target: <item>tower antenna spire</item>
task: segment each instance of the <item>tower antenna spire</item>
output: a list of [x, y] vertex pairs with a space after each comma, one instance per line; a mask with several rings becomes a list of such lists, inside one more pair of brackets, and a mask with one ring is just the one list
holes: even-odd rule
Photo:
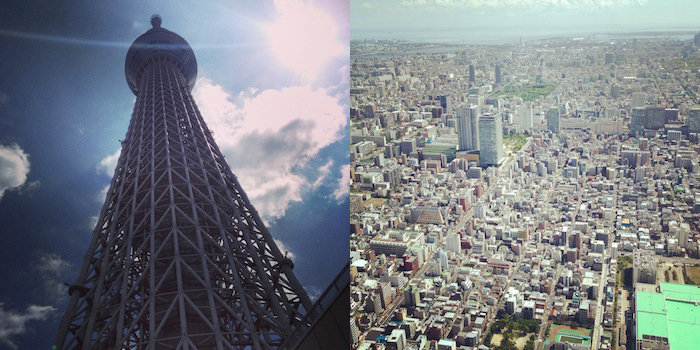
[[150, 23], [152, 24], [153, 28], [161, 28], [162, 19], [160, 15], [156, 14], [153, 14], [150, 19]]

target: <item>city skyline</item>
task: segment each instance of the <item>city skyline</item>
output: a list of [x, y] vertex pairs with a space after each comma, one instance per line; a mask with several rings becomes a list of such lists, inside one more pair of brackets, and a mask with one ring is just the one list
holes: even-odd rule
[[[0, 45], [13, 48], [0, 54], [2, 81], [0, 85], [0, 137], [1, 181], [0, 220], [3, 224], [1, 239], [6, 254], [1, 275], [7, 282], [0, 292], [0, 344], [10, 348], [49, 348], [53, 342], [68, 292], [63, 282], [73, 283], [82, 260], [114, 168], [135, 100], [124, 79], [124, 56], [133, 39], [150, 26], [147, 19], [156, 12], [162, 16], [165, 27], [184, 35], [195, 50], [200, 72], [193, 96], [224, 155], [281, 249], [286, 250], [294, 262], [297, 275], [311, 297], [318, 297], [347, 261], [341, 258], [347, 247], [347, 186], [343, 186], [343, 168], [347, 162], [347, 135], [348, 3], [311, 1], [269, 2], [250, 4], [222, 4], [210, 1], [194, 8], [176, 2], [165, 8], [150, 4], [109, 5], [87, 2], [63, 12], [56, 6], [42, 6], [31, 2], [18, 6], [3, 5]], [[311, 16], [326, 29], [312, 43], [300, 40], [319, 30], [314, 26], [298, 26]], [[300, 52], [315, 52], [316, 56], [307, 66], [296, 65]], [[309, 240], [323, 243], [327, 249], [319, 250], [304, 243]], [[260, 159], [265, 161], [245, 162], [243, 157]]]
[[[698, 13], [698, 2], [654, 1], [405, 0], [352, 2], [351, 13], [351, 170], [351, 301], [350, 324], [353, 348], [419, 350], [434, 347], [440, 350], [471, 349], [526, 350], [695, 349], [700, 341], [698, 290], [700, 283], [700, 107], [700, 27], [687, 13]], [[469, 107], [479, 111], [477, 125], [469, 125]], [[477, 130], [479, 148], [473, 146]]]

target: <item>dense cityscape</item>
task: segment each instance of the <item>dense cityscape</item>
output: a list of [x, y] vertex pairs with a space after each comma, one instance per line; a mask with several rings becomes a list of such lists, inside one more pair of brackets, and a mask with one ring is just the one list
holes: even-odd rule
[[700, 122], [700, 32], [690, 41], [659, 35], [619, 37], [589, 36], [515, 42], [511, 44], [483, 46], [420, 43], [398, 40], [355, 40], [351, 42], [351, 168], [351, 294], [350, 327], [354, 349], [694, 349], [700, 341], [700, 252], [699, 245], [700, 178], [698, 174]]

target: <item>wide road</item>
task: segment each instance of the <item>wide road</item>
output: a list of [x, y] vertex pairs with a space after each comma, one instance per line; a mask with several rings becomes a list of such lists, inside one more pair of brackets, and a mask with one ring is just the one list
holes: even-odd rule
[[605, 294], [604, 288], [606, 283], [607, 276], [609, 268], [607, 262], [606, 263], [608, 255], [607, 256], [608, 249], [604, 249], [603, 264], [600, 281], [599, 284], [598, 297], [596, 301], [596, 314], [594, 322], [594, 326], [592, 338], [591, 349], [598, 349], [598, 343], [600, 339], [602, 332], [602, 324], [603, 308], [602, 301]]
[[[401, 290], [398, 294], [390, 303], [380, 315], [377, 319], [378, 321], [374, 324], [380, 326], [386, 323], [389, 319], [393, 313], [396, 308], [404, 302], [404, 296]], [[430, 264], [426, 263], [414, 273], [406, 284], [408, 284], [412, 281], [422, 278], [429, 265]]]

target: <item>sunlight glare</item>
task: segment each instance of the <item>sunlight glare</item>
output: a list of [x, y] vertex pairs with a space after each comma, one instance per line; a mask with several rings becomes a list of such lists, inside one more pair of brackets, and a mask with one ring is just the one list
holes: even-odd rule
[[339, 28], [331, 16], [320, 9], [302, 1], [288, 0], [277, 0], [275, 4], [278, 14], [278, 18], [266, 28], [270, 47], [275, 56], [286, 66], [308, 80], [314, 80], [319, 74], [331, 58], [343, 54], [344, 49], [339, 39]]

